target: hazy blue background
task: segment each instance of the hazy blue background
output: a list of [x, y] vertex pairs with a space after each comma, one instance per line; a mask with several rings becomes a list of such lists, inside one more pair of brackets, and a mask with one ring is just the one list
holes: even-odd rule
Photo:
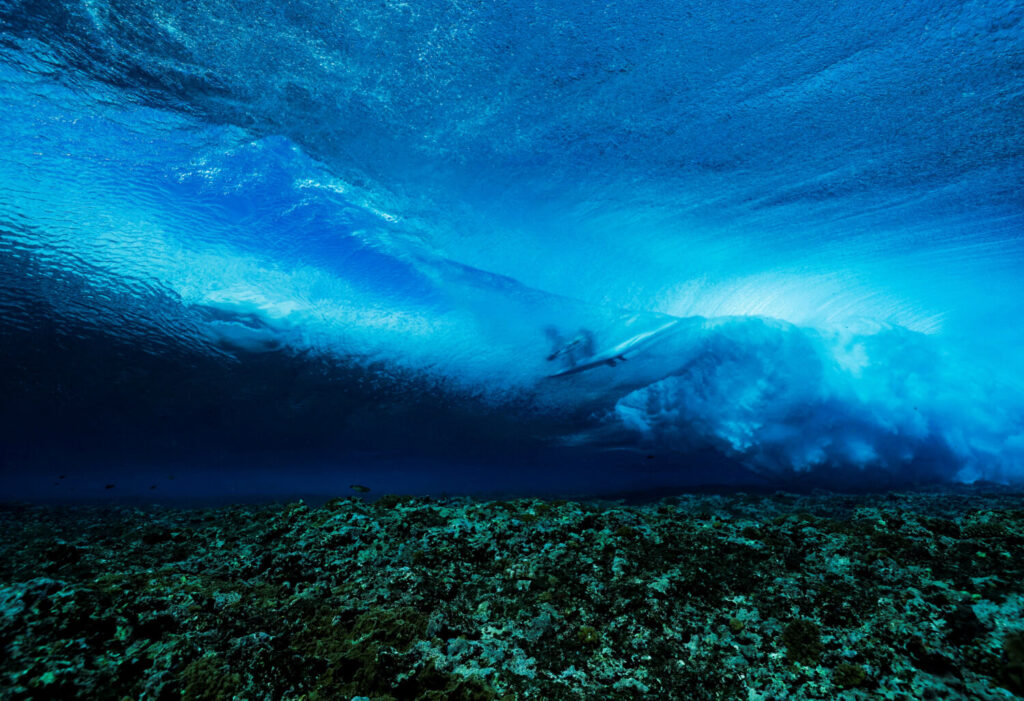
[[[558, 3], [84, 0], [0, 1], [0, 497], [39, 496], [318, 494], [346, 491], [351, 481], [393, 491], [629, 491], [703, 482], [881, 487], [907, 480], [1021, 480], [1024, 464], [1024, 7], [1015, 2], [739, 2]], [[585, 329], [598, 353], [657, 329], [624, 363], [552, 379], [568, 360], [547, 357]]]

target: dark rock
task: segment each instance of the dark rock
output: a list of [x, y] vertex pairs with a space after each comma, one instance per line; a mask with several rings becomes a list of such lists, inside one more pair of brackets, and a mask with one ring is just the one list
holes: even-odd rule
[[959, 646], [967, 645], [988, 632], [988, 628], [979, 620], [972, 607], [962, 603], [948, 613], [945, 618], [948, 627], [947, 639], [951, 644]]

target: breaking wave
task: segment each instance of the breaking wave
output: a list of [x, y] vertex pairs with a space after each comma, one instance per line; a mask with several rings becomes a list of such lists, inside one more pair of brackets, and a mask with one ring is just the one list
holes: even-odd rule
[[711, 455], [773, 479], [1016, 480], [1024, 476], [1024, 206], [1019, 187], [1024, 178], [1024, 11], [1011, 5], [888, 2], [874, 9], [774, 3], [734, 9], [664, 3], [595, 12], [581, 4], [476, 6], [298, 2], [250, 7], [214, 0], [171, 7], [165, 3], [2, 0], [0, 4], [0, 323], [4, 328], [3, 440], [23, 462], [42, 433], [77, 436], [57, 451], [119, 451], [311, 448], [340, 458], [369, 454], [587, 463], [598, 455], [657, 455], [678, 470], [699, 470]]

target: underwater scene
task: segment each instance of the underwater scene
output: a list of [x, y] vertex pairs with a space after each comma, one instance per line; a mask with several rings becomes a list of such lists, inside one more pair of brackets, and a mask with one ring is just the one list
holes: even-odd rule
[[0, 699], [337, 699], [363, 701], [627, 699], [1024, 699], [1024, 6], [1015, 0], [646, 2], [423, 0], [0, 0]]

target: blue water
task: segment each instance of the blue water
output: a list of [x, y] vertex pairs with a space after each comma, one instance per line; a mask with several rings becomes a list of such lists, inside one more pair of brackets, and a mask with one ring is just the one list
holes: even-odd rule
[[0, 0], [0, 432], [4, 494], [110, 493], [323, 492], [344, 490], [351, 478], [389, 490], [636, 490], [697, 483], [882, 487], [899, 482], [1024, 479], [1024, 8], [1017, 2], [735, 3], [412, 3]]

